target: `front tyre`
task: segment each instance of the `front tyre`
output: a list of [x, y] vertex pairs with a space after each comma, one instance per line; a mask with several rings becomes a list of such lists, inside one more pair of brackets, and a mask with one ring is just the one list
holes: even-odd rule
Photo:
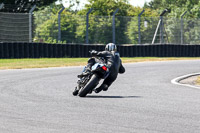
[[81, 97], [84, 97], [92, 90], [98, 85], [100, 79], [98, 78], [100, 77], [96, 77], [98, 76], [94, 74], [85, 86], [85, 87], [80, 90], [78, 95]]

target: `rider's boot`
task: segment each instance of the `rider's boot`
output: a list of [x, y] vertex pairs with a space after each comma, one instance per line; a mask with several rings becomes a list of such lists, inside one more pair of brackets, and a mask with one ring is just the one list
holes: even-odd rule
[[103, 90], [103, 91], [107, 91], [108, 89], [108, 85], [106, 84], [102, 84], [102, 85], [94, 90], [96, 94], [97, 93], [98, 93]]
[[81, 80], [78, 80], [77, 83], [79, 85], [76, 86], [74, 92], [73, 90], [73, 95], [76, 96], [77, 96], [80, 89]]
[[108, 85], [104, 84], [103, 91], [107, 91], [108, 89]]
[[76, 96], [78, 95], [79, 89], [78, 90], [77, 86], [73, 92], [73, 95]]

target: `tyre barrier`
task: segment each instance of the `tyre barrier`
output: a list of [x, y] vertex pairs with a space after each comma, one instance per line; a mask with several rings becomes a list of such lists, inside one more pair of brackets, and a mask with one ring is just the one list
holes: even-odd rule
[[[12, 58], [53, 58], [74, 57], [90, 57], [89, 51], [94, 49], [95, 50], [100, 51], [104, 50], [105, 46], [106, 45], [99, 45], [77, 44], [57, 44], [35, 43], [0, 43], [0, 57], [1, 59]], [[200, 45], [189, 45], [183, 44], [185, 45], [169, 44], [159, 44], [151, 45], [153, 44], [146, 45], [148, 44], [142, 45], [119, 45], [117, 46], [121, 57], [200, 57]]]

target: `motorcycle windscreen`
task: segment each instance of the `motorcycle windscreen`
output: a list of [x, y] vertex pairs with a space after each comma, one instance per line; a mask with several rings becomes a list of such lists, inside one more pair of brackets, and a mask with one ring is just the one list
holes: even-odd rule
[[92, 70], [95, 70], [100, 64], [99, 63], [95, 63], [92, 67]]

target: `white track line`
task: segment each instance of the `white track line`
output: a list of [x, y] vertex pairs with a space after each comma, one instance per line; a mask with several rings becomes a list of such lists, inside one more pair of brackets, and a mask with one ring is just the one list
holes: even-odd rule
[[179, 83], [179, 81], [187, 78], [193, 76], [200, 75], [200, 73], [191, 73], [193, 74], [184, 75], [176, 78], [172, 80], [171, 81], [172, 84], [180, 85], [189, 87], [197, 89], [200, 89], [200, 87], [194, 86], [192, 85]]

